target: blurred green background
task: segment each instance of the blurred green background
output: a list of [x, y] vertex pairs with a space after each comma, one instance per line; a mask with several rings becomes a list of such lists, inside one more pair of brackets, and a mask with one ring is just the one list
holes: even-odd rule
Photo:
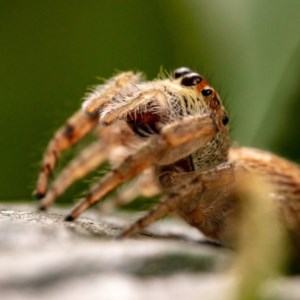
[[57, 127], [78, 108], [87, 87], [97, 83], [97, 77], [109, 78], [117, 70], [141, 70], [150, 79], [156, 76], [162, 66], [169, 71], [180, 66], [188, 66], [197, 70], [209, 79], [225, 101], [229, 111], [232, 138], [235, 143], [268, 149], [300, 162], [300, 84], [300, 0], [202, 0], [114, 0], [106, 1], [46, 0], [8, 1], [0, 0], [0, 50], [1, 152], [0, 199], [5, 200], [27, 199], [33, 189], [43, 150]]

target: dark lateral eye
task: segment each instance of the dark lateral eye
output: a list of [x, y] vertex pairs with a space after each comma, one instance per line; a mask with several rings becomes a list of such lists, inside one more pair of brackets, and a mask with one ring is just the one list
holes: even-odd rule
[[229, 120], [228, 116], [224, 115], [222, 119], [222, 121], [223, 125], [227, 125], [229, 121]]
[[187, 74], [192, 72], [191, 69], [190, 69], [186, 67], [182, 67], [177, 69], [173, 72], [172, 77], [175, 79], [179, 78]]
[[202, 81], [202, 77], [197, 73], [193, 72], [194, 73], [190, 73], [184, 76], [181, 81], [181, 84], [185, 86], [192, 86], [196, 85]]
[[211, 95], [213, 91], [211, 90], [213, 89], [208, 88], [207, 89], [203, 89], [201, 92], [203, 96], [207, 96]]

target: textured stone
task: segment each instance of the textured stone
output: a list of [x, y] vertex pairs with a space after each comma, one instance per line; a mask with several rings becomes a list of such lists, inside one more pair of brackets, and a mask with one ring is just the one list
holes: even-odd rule
[[[1, 299], [106, 299], [110, 300], [161, 299], [225, 299], [226, 290], [230, 289], [232, 278], [218, 271], [225, 268], [233, 255], [232, 251], [207, 242], [204, 237], [192, 228], [181, 222], [168, 219], [157, 223], [148, 231], [127, 240], [114, 240], [116, 236], [132, 216], [119, 214], [113, 217], [102, 217], [95, 213], [88, 213], [75, 222], [69, 223], [63, 221], [66, 210], [58, 209], [53, 212], [36, 212], [34, 206], [2, 205], [0, 209], [0, 283]], [[281, 299], [300, 299], [299, 295], [298, 280], [284, 280], [272, 285], [270, 290], [285, 296]], [[287, 295], [284, 285], [289, 288]]]

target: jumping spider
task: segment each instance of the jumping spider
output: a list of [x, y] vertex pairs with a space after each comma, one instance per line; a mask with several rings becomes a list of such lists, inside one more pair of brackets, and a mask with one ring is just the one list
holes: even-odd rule
[[[142, 81], [142, 74], [130, 72], [122, 73], [112, 78], [102, 85], [97, 86], [85, 99], [81, 109], [72, 116], [55, 134], [45, 152], [35, 194], [41, 200], [40, 208], [44, 210], [76, 180], [84, 176], [105, 161], [109, 161], [113, 167], [74, 209], [66, 218], [67, 222], [73, 220], [88, 208], [101, 200], [112, 190], [121, 184], [138, 176], [137, 180], [120, 190], [115, 201], [116, 204], [130, 201], [140, 194], [149, 196], [162, 192], [162, 200], [156, 207], [122, 233], [122, 237], [131, 235], [171, 212], [175, 212], [190, 224], [212, 239], [223, 241], [232, 236], [235, 231], [240, 199], [234, 191], [236, 180], [244, 174], [252, 173], [259, 174], [272, 186], [271, 200], [279, 207], [286, 225], [294, 231], [300, 232], [300, 167], [270, 153], [260, 150], [242, 147], [231, 147], [228, 135], [228, 124], [229, 119], [218, 94], [200, 74], [184, 67], [175, 70], [171, 76], [151, 81]], [[94, 129], [101, 139], [82, 151], [61, 173], [48, 189], [48, 181], [62, 151], [72, 146]]]

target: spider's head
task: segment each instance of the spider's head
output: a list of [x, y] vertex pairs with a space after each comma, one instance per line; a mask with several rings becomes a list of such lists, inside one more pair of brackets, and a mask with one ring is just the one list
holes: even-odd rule
[[186, 67], [182, 67], [175, 70], [172, 75], [172, 78], [181, 84], [181, 86], [185, 87], [192, 91], [192, 98], [197, 99], [197, 102], [200, 107], [204, 107], [206, 112], [209, 112], [214, 120], [219, 129], [227, 134], [228, 131], [227, 126], [229, 119], [226, 111], [223, 105], [219, 95], [204, 78], [203, 76], [198, 73], [193, 71]]

